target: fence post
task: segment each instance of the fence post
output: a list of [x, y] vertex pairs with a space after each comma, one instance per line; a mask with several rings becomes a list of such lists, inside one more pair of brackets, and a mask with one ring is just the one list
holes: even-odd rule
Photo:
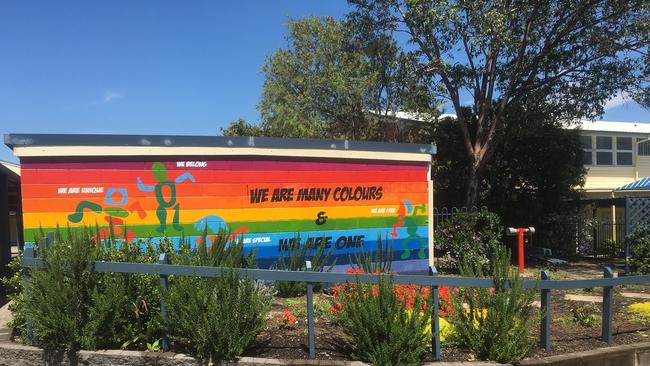
[[[26, 259], [31, 259], [35, 258], [35, 251], [34, 247], [25, 247], [23, 254], [23, 263], [21, 263], [23, 274], [23, 293], [28, 286], [30, 281], [30, 273], [31, 267], [25, 266], [24, 261]], [[33, 334], [31, 330], [32, 328], [30, 319], [26, 319], [25, 325], [26, 329], [26, 333], [25, 338], [31, 341], [35, 340]]]
[[23, 254], [23, 263], [21, 263], [23, 274], [23, 288], [26, 287], [27, 283], [29, 282], [30, 276], [29, 272], [30, 268], [26, 266], [25, 267], [24, 260], [27, 259], [33, 259], [35, 256], [35, 252], [33, 247], [25, 247]]
[[[161, 318], [164, 331], [162, 342], [162, 350], [165, 352], [169, 351], [169, 333], [168, 335], [169, 327], [169, 317], [167, 307], [166, 309], [165, 295], [168, 285], [168, 276], [160, 273], [160, 298]], [[169, 258], [167, 253], [160, 253], [158, 264], [169, 264]]]
[[[431, 319], [432, 341], [432, 350], [433, 356], [435, 361], [440, 361], [441, 357], [440, 340], [440, 333], [439, 318], [438, 314], [439, 310], [439, 289], [437, 285], [433, 285], [430, 290], [431, 294]], [[436, 277], [438, 274], [437, 270], [434, 266], [430, 266], [429, 272], [432, 277]]]
[[[540, 342], [543, 349], [548, 353], [551, 349], [551, 323], [552, 319], [551, 308], [551, 289], [541, 289], [541, 306], [542, 316], [540, 328]], [[541, 271], [541, 281], [548, 281], [551, 277], [549, 271]]]
[[[603, 286], [603, 302], [602, 325], [602, 340], [606, 342], [611, 345], [612, 343], [612, 328], [613, 306], [613, 286]], [[604, 267], [604, 278], [613, 278], [613, 270], [609, 267]]]
[[[309, 282], [307, 284], [307, 317], [308, 335], [308, 339], [309, 357], [313, 359], [316, 357], [315, 344], [314, 319], [313, 293], [313, 283]], [[312, 266], [311, 261], [306, 261], [306, 267], [307, 271], [312, 271]]]

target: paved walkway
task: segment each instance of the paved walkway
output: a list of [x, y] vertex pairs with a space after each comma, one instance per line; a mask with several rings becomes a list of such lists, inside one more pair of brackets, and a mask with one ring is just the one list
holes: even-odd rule
[[11, 336], [11, 329], [6, 325], [12, 319], [12, 315], [8, 308], [9, 302], [0, 308], [0, 341], [9, 341]]

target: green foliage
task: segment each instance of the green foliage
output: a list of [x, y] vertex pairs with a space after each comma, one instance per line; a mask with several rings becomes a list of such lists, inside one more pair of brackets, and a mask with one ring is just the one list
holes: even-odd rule
[[570, 309], [573, 316], [573, 321], [577, 324], [584, 327], [593, 327], [599, 319], [598, 314], [600, 310], [593, 302], [589, 304], [583, 304], [575, 306]]
[[644, 226], [638, 226], [633, 233], [628, 236], [626, 240], [631, 252], [630, 263], [632, 272], [636, 274], [650, 274], [650, 229]]
[[420, 82], [421, 78], [413, 67], [414, 63], [399, 52], [394, 41], [387, 37], [362, 38], [356, 35], [348, 22], [325, 18], [311, 17], [289, 22], [288, 47], [277, 51], [268, 58], [263, 68], [266, 77], [263, 88], [261, 100], [258, 106], [262, 119], [261, 126], [251, 125], [241, 120], [234, 122], [222, 132], [229, 135], [243, 135], [248, 134], [281, 137], [369, 139], [374, 140], [409, 140], [418, 139], [417, 128], [400, 124], [392, 113], [403, 109], [428, 115], [435, 110], [427, 85]]
[[85, 342], [84, 328], [88, 322], [91, 304], [92, 292], [98, 282], [98, 276], [86, 270], [88, 263], [98, 258], [99, 254], [97, 248], [94, 244], [88, 230], [80, 234], [76, 234], [64, 241], [58, 240], [48, 245], [44, 245], [38, 248], [45, 263], [45, 269], [30, 269], [30, 281], [25, 285], [23, 314], [28, 321], [27, 328], [29, 340], [32, 336], [36, 343], [47, 349], [74, 351], [80, 349]]
[[612, 258], [616, 258], [620, 257], [623, 253], [623, 246], [618, 242], [612, 239], [608, 239], [603, 242], [598, 248], [598, 254], [606, 256]]
[[[480, 189], [479, 185], [487, 163], [495, 160], [495, 132], [503, 127], [505, 118], [517, 105], [544, 106], [546, 113], [566, 122], [587, 116], [593, 117], [603, 113], [605, 102], [622, 90], [635, 91], [635, 96], [648, 95], [649, 70], [647, 66], [648, 6], [645, 0], [594, 1], [556, 0], [539, 3], [524, 1], [503, 3], [498, 1], [352, 0], [354, 9], [348, 17], [361, 37], [387, 37], [403, 40], [404, 58], [416, 63], [414, 68], [422, 71], [432, 97], [451, 104], [458, 119], [457, 127], [461, 132], [461, 144], [468, 162], [466, 205], [476, 205]], [[524, 128], [530, 124], [523, 118], [516, 122]], [[473, 108], [472, 113], [464, 113], [468, 105]], [[469, 94], [472, 99], [467, 102], [462, 98]]]
[[[284, 255], [285, 250], [280, 250], [278, 260], [278, 269], [288, 271], [306, 271], [306, 261], [311, 261], [311, 271], [316, 272], [326, 271], [327, 272], [331, 271], [337, 260], [330, 261], [332, 249], [325, 250], [326, 246], [320, 241], [313, 238], [308, 238], [305, 243], [301, 243], [300, 236], [296, 236], [292, 244], [289, 244], [286, 249], [286, 256]], [[275, 281], [273, 285], [279, 297], [295, 297], [304, 294], [306, 290], [306, 282]], [[328, 262], [331, 262], [328, 266]]]
[[[85, 337], [83, 346], [87, 349], [110, 348], [127, 348], [144, 349], [149, 343], [153, 343], [162, 336], [163, 329], [160, 323], [160, 302], [159, 277], [154, 275], [115, 273], [97, 273], [99, 280], [91, 295], [91, 306], [89, 310], [89, 319], [84, 329]], [[106, 245], [102, 260], [122, 262], [153, 263], [157, 262], [157, 251], [150, 242], [146, 244], [144, 252], [141, 248], [141, 243], [132, 243], [126, 242], [117, 247], [113, 244]]]
[[368, 253], [361, 247], [358, 252], [354, 256], [354, 260], [350, 260], [351, 266], [358, 271], [360, 270], [364, 273], [390, 273], [393, 257], [392, 242], [389, 246], [388, 238], [384, 239], [382, 245], [382, 239], [380, 235], [377, 236], [377, 246], [376, 251]]
[[448, 264], [454, 269], [458, 269], [458, 265], [462, 263], [466, 263], [474, 267], [481, 268], [485, 273], [491, 269], [490, 260], [496, 252], [497, 248], [501, 246], [501, 238], [503, 234], [503, 229], [498, 215], [484, 211], [473, 213], [466, 213], [462, 212], [456, 213], [450, 218], [442, 222], [436, 232], [436, 243], [440, 246], [442, 251], [449, 254], [454, 263]]
[[340, 324], [345, 332], [352, 338], [353, 356], [377, 366], [402, 365], [418, 365], [427, 343], [426, 332], [427, 323], [430, 317], [427, 312], [419, 312], [423, 304], [422, 296], [418, 294], [414, 298], [413, 310], [408, 310], [407, 304], [396, 296], [391, 275], [381, 274], [377, 285], [363, 284], [359, 282], [342, 287], [342, 291], [338, 296], [342, 309], [337, 316]]
[[127, 243], [115, 241], [112, 235], [98, 244], [85, 227], [81, 232], [74, 234], [69, 230], [66, 236], [58, 230], [52, 243], [44, 242], [35, 248], [47, 265], [44, 269], [29, 269], [29, 281], [24, 291], [16, 296], [23, 300], [14, 304], [14, 329], [30, 342], [50, 349], [67, 350], [126, 347], [142, 349], [161, 337], [158, 275], [103, 273], [87, 271], [88, 263], [97, 260], [154, 263], [157, 259], [157, 253], [162, 247], [154, 248], [152, 243]]
[[[454, 328], [453, 340], [461, 346], [476, 354], [480, 359], [506, 363], [515, 363], [528, 356], [535, 346], [535, 341], [532, 336], [532, 330], [538, 315], [532, 305], [537, 293], [534, 289], [523, 289], [523, 282], [516, 269], [510, 267], [510, 252], [500, 247], [492, 256], [492, 265], [491, 276], [494, 282], [494, 288], [461, 288], [457, 293], [451, 292], [453, 310], [448, 319]], [[462, 276], [473, 277], [482, 277], [485, 272], [480, 265], [465, 260], [460, 267]], [[467, 303], [467, 309], [462, 305]]]
[[190, 254], [187, 247], [173, 259], [173, 263], [207, 266], [218, 266], [224, 268], [222, 276], [215, 278], [204, 278], [180, 276], [170, 277], [169, 290], [164, 296], [169, 308], [170, 328], [171, 339], [180, 347], [185, 347], [189, 353], [205, 361], [213, 360], [231, 359], [241, 354], [248, 345], [252, 342], [263, 327], [271, 302], [271, 292], [264, 286], [252, 280], [240, 277], [234, 268], [247, 268], [254, 267], [254, 255], [244, 254], [242, 240], [228, 241], [226, 235], [222, 233], [215, 237], [212, 245], [201, 245], [195, 253]]
[[238, 120], [230, 123], [227, 128], [222, 128], [221, 131], [224, 136], [263, 136], [264, 134], [262, 129], [258, 126], [249, 123], [240, 117]]
[[[584, 236], [576, 233], [576, 229], [584, 227], [583, 212], [578, 209], [579, 187], [584, 183], [585, 171], [582, 160], [582, 151], [577, 131], [564, 128], [558, 119], [534, 106], [518, 107], [513, 106], [512, 111], [505, 116], [502, 127], [494, 132], [494, 159], [486, 164], [480, 186], [479, 203], [490, 208], [491, 212], [497, 213], [507, 226], [520, 227], [534, 226], [537, 230], [534, 239], [536, 245], [553, 249], [554, 253]], [[450, 207], [460, 205], [464, 202], [467, 190], [470, 160], [466, 156], [462, 134], [455, 120], [445, 119], [435, 126], [433, 138], [438, 147], [433, 172], [436, 189], [440, 193], [436, 199], [437, 205]], [[470, 127], [477, 121], [470, 121]]]
[[13, 335], [20, 335], [25, 328], [26, 321], [24, 311], [23, 275], [24, 271], [21, 265], [21, 261], [23, 256], [22, 253], [10, 260], [8, 267], [11, 274], [10, 276], [0, 278], [0, 283], [7, 292], [7, 300], [10, 302], [8, 308], [11, 312], [13, 317], [7, 325], [13, 330]]

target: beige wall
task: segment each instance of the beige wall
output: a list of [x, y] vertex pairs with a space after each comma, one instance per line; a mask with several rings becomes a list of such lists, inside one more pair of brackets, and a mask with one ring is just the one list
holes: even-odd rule
[[637, 156], [636, 169], [637, 167], [637, 177], [635, 178], [639, 179], [650, 176], [650, 156]]
[[625, 184], [630, 183], [636, 180], [635, 171], [634, 167], [588, 167], [585, 185], [584, 188], [587, 192], [591, 191], [606, 190], [610, 191]]

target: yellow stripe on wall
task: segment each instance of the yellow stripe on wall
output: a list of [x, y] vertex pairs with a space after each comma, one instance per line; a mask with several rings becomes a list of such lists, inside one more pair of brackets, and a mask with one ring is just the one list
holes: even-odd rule
[[[209, 215], [219, 216], [227, 222], [246, 221], [267, 221], [316, 219], [319, 212], [324, 211], [329, 218], [396, 217], [400, 205], [377, 205], [373, 206], [313, 207], [279, 208], [231, 209], [221, 210], [217, 209], [185, 210], [181, 209], [179, 219], [180, 223], [193, 223]], [[53, 227], [57, 225], [64, 226], [68, 224], [68, 213], [24, 213], [24, 228]], [[146, 217], [142, 220], [136, 212], [131, 213], [124, 221], [128, 224], [134, 225], [149, 224], [158, 224], [159, 222], [155, 211], [146, 211]], [[72, 225], [89, 225], [93, 226], [97, 223], [101, 225], [106, 225], [105, 214], [85, 210], [83, 220], [78, 223], [69, 223]], [[167, 223], [171, 226], [174, 210], [167, 210]]]

